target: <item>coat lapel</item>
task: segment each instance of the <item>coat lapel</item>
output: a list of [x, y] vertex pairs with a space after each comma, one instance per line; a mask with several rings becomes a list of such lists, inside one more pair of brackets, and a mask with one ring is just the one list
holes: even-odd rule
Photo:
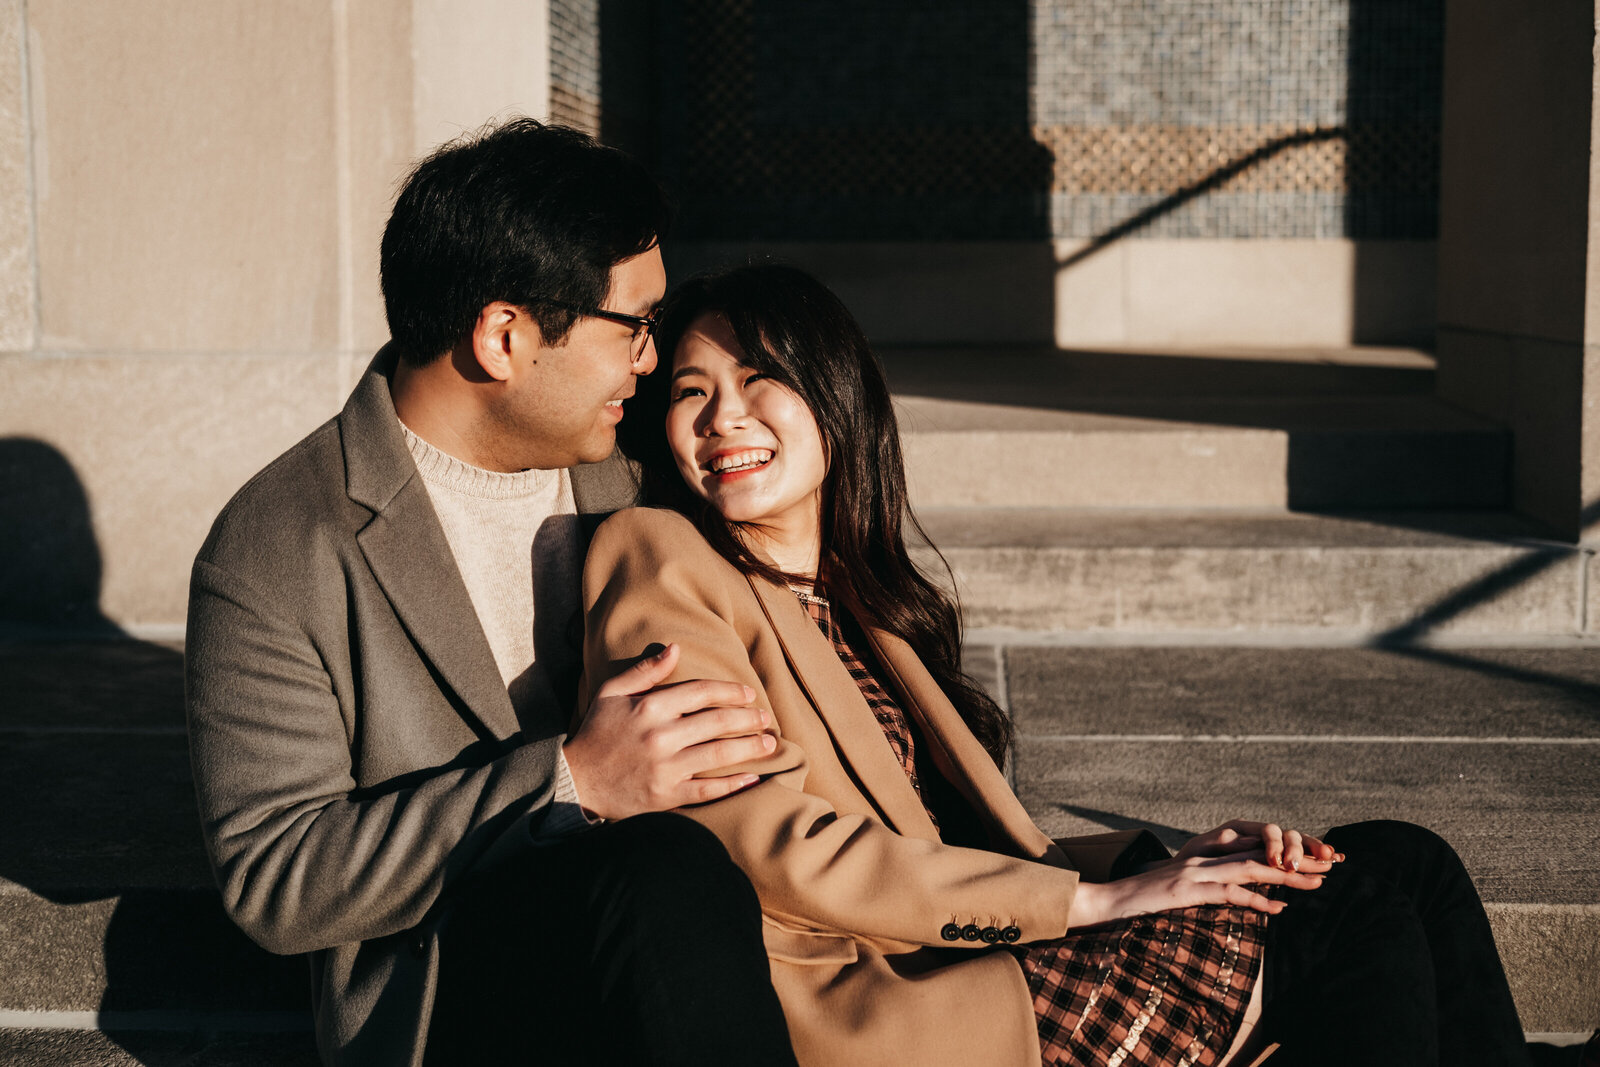
[[339, 417], [350, 499], [374, 513], [356, 538], [372, 572], [413, 641], [458, 698], [456, 705], [480, 735], [504, 740], [520, 729], [507, 691], [436, 514], [405, 444], [387, 385], [395, 362], [390, 346], [379, 352]]
[[916, 716], [926, 740], [938, 750], [933, 754], [943, 772], [980, 815], [1027, 855], [1039, 858], [1057, 851], [1053, 843], [1034, 823], [997, 767], [913, 650], [901, 639], [884, 631], [870, 628], [866, 632], [899, 697], [905, 702], [907, 714]]
[[751, 579], [751, 585], [797, 679], [831, 736], [840, 758], [887, 825], [905, 836], [938, 841], [937, 833], [860, 690], [826, 638], [790, 591], [758, 579]]

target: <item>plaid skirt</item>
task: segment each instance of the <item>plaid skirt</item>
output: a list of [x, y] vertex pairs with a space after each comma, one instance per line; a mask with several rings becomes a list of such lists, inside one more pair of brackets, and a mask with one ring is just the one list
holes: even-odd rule
[[1033, 998], [1044, 1065], [1163, 1065], [1167, 1067], [1211, 1067], [1226, 1053], [1237, 1033], [1261, 965], [1267, 915], [1245, 908], [1222, 905], [1149, 915], [1086, 929], [1056, 941], [1015, 947]]

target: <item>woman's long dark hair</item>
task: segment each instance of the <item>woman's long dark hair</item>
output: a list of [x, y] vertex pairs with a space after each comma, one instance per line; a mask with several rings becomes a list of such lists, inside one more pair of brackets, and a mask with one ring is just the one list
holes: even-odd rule
[[793, 579], [752, 554], [727, 521], [683, 482], [666, 441], [665, 425], [673, 351], [693, 322], [704, 314], [718, 314], [728, 322], [743, 352], [743, 363], [796, 391], [816, 418], [829, 464], [822, 502], [821, 580], [830, 595], [862, 620], [900, 637], [915, 651], [998, 766], [1012, 741], [1012, 723], [991, 698], [961, 670], [958, 603], [920, 572], [905, 549], [905, 526], [932, 548], [909, 506], [896, 422], [883, 370], [854, 318], [832, 292], [804, 271], [781, 265], [753, 265], [691, 279], [671, 293], [655, 334], [660, 366], [640, 381], [618, 432], [623, 451], [642, 466], [646, 499], [685, 513], [723, 556], [745, 573], [780, 582]]

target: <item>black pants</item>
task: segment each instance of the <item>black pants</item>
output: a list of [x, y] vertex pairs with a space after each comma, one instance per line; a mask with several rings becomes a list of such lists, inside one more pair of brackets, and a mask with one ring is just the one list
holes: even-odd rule
[[1426, 1066], [1437, 1065], [1529, 1065], [1525, 1040], [1480, 898], [1455, 852], [1436, 834], [1408, 823], [1380, 821], [1337, 827], [1324, 839], [1347, 856], [1316, 891], [1285, 891], [1286, 910], [1269, 921], [1264, 968], [1263, 1037], [1285, 1045], [1279, 1056], [1298, 1064]]
[[756, 894], [713, 835], [687, 817], [654, 813], [603, 825], [545, 847], [459, 893], [439, 926], [440, 972], [427, 1049], [428, 1064], [682, 1064], [714, 1062], [795, 1065], [781, 1008], [771, 985]]

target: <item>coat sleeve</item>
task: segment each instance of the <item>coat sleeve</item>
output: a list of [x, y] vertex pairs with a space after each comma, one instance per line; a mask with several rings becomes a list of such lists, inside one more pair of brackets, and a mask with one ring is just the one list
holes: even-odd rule
[[191, 753], [203, 834], [227, 912], [247, 935], [272, 952], [296, 953], [382, 937], [417, 926], [453, 879], [528, 844], [531, 820], [541, 816], [555, 783], [554, 742], [483, 752], [478, 759], [426, 770], [376, 790], [360, 790], [353, 775], [350, 730], [314, 641], [270, 593], [202, 557], [192, 575], [186, 655], [186, 699]]
[[773, 707], [771, 692], [797, 692], [791, 678], [761, 677], [752, 663], [749, 643], [768, 626], [746, 582], [704, 542], [685, 519], [670, 512], [637, 509], [616, 515], [600, 528], [591, 546], [585, 573], [586, 675], [594, 685], [625, 667], [652, 645], [679, 644], [682, 653], [674, 680], [709, 678], [741, 682], [755, 688], [758, 702], [773, 710], [780, 743], [770, 756], [745, 767], [763, 777], [758, 784], [730, 797], [683, 811], [715, 832], [754, 885], [766, 913], [814, 928], [845, 933], [893, 952], [924, 945], [986, 949], [984, 942], [950, 941], [941, 933], [946, 925], [1018, 926], [1023, 942], [1063, 936], [1077, 884], [1076, 872], [1014, 857], [901, 836], [869, 814], [839, 812], [825, 799], [807, 792], [808, 756], [783, 735], [785, 714], [811, 714], [810, 708]]

